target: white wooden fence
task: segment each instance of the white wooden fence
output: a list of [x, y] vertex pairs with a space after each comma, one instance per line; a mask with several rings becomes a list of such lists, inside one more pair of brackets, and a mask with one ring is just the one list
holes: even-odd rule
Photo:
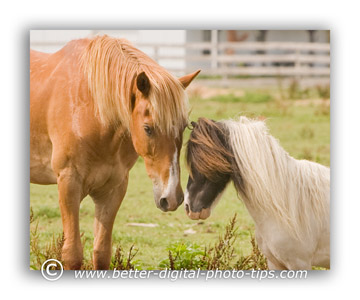
[[[152, 57], [161, 64], [161, 60], [181, 60], [185, 61], [184, 68], [169, 68], [170, 71], [177, 73], [184, 73], [194, 71], [197, 67], [202, 69], [202, 75], [219, 75], [223, 77], [236, 76], [304, 76], [304, 77], [315, 76], [329, 77], [330, 73], [330, 45], [326, 43], [304, 43], [282, 42], [223, 42], [214, 45], [213, 43], [188, 43], [179, 45], [169, 44], [137, 44], [138, 47], [148, 49], [153, 47]], [[165, 55], [165, 49], [183, 48], [184, 55]]]
[[[188, 72], [192, 72], [197, 69], [202, 69], [202, 75], [208, 75], [214, 78], [224, 78], [249, 76], [250, 77], [277, 77], [281, 76], [288, 77], [322, 77], [329, 78], [330, 74], [330, 45], [327, 43], [307, 43], [285, 42], [204, 42], [202, 43], [166, 44], [150, 44], [138, 43], [134, 44], [141, 49], [166, 68], [177, 75], [181, 75]], [[57, 45], [60, 46], [64, 43], [58, 42], [37, 42], [30, 45], [32, 46], [53, 47]]]

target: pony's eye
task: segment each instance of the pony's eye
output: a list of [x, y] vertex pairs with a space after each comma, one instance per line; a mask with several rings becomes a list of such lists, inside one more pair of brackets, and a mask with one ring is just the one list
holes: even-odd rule
[[152, 128], [150, 126], [146, 125], [144, 126], [145, 134], [146, 132], [147, 136], [151, 136], [152, 132]]

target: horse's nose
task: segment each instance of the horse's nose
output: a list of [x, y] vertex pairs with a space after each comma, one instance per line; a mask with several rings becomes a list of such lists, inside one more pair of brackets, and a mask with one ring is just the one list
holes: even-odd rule
[[160, 201], [160, 208], [164, 211], [166, 212], [168, 208], [168, 203], [166, 198], [161, 198]]

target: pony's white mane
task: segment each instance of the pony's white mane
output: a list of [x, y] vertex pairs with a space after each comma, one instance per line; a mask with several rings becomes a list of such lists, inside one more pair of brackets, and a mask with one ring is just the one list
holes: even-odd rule
[[229, 142], [232, 148], [243, 181], [238, 191], [246, 205], [272, 216], [284, 225], [292, 235], [299, 239], [310, 234], [313, 223], [322, 224], [329, 214], [330, 176], [330, 169], [317, 163], [304, 160], [297, 160], [293, 158], [281, 147], [276, 139], [270, 135], [264, 121], [252, 120], [242, 116], [237, 120], [222, 121], [227, 127], [229, 131]]
[[131, 115], [131, 101], [132, 89], [136, 83], [136, 76], [144, 71], [149, 79], [151, 86], [148, 98], [151, 104], [151, 112], [155, 125], [163, 132], [168, 134], [172, 133], [176, 135], [179, 131], [178, 129], [186, 125], [188, 118], [188, 99], [184, 89], [180, 81], [160, 66], [153, 60], [141, 51], [134, 47], [131, 43], [124, 39], [117, 39], [105, 35], [103, 36], [98, 36], [91, 40], [86, 48], [85, 48], [81, 58], [81, 64], [87, 78], [89, 89], [94, 100], [95, 108], [103, 124], [122, 125], [129, 130]]

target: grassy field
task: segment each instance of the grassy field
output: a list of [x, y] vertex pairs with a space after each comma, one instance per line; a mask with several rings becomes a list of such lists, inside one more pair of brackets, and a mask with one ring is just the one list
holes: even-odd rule
[[[157, 269], [161, 260], [167, 258], [168, 254], [167, 248], [172, 244], [178, 242], [188, 242], [203, 246], [213, 244], [222, 233], [230, 218], [237, 212], [236, 253], [246, 255], [251, 251], [250, 235], [254, 233], [254, 225], [242, 202], [238, 198], [232, 184], [228, 187], [222, 199], [212, 214], [210, 218], [202, 222], [196, 222], [189, 219], [185, 214], [183, 205], [176, 212], [164, 213], [156, 208], [153, 197], [152, 184], [146, 173], [143, 159], [139, 158], [135, 166], [131, 171], [128, 189], [116, 219], [113, 234], [113, 241], [114, 247], [119, 244], [127, 251], [133, 244], [139, 250], [135, 258], [138, 262], [140, 268], [147, 269]], [[265, 90], [230, 90], [212, 91], [212, 95], [206, 95], [203, 89], [194, 89], [190, 91], [191, 114], [189, 119], [196, 120], [200, 117], [205, 117], [217, 120], [231, 118], [241, 115], [266, 118], [271, 134], [280, 140], [281, 145], [295, 158], [312, 160], [328, 166], [330, 162], [330, 111], [328, 94], [324, 88], [301, 90], [297, 87], [294, 93], [291, 87], [285, 91], [280, 92], [277, 88]], [[43, 186], [30, 184], [30, 204], [34, 214], [35, 220], [29, 227], [33, 232], [38, 225], [39, 248], [44, 248], [56, 236], [62, 233], [62, 226], [57, 197], [57, 185]], [[85, 260], [90, 260], [92, 251], [94, 206], [91, 199], [87, 196], [81, 204], [80, 217], [80, 227], [83, 234]], [[183, 189], [185, 189], [188, 175], [184, 162], [184, 151], [181, 153], [181, 176]], [[128, 226], [128, 223], [150, 223], [158, 225], [152, 228]], [[30, 253], [30, 263], [36, 266], [34, 253]], [[186, 129], [184, 136], [184, 144], [187, 140], [190, 132]]]

